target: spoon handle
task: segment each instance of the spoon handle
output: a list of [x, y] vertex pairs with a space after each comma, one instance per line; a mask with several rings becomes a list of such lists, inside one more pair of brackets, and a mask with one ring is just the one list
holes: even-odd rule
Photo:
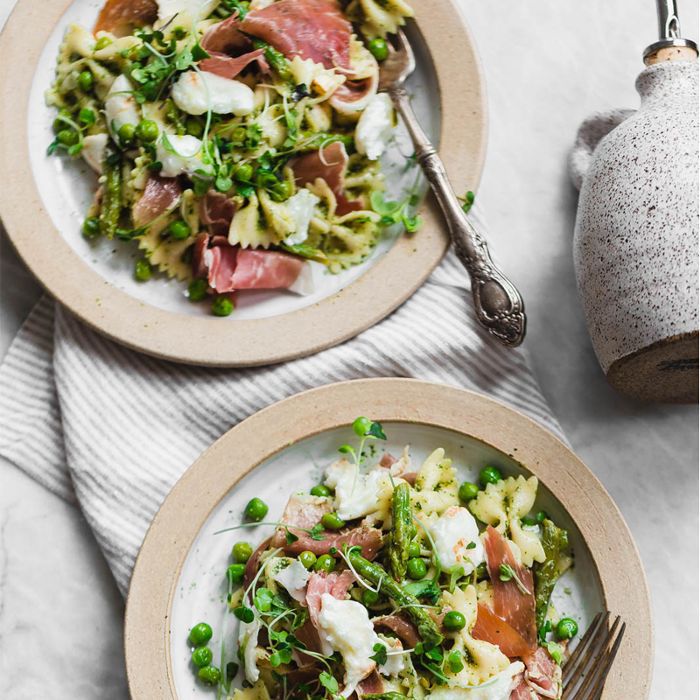
[[444, 215], [457, 256], [471, 276], [473, 298], [478, 320], [491, 334], [506, 346], [515, 347], [522, 343], [526, 330], [526, 319], [522, 297], [516, 288], [492, 261], [485, 241], [472, 225], [462, 208], [450, 184], [442, 161], [419, 124], [411, 106], [407, 92], [401, 85], [389, 90], [389, 94], [403, 119], [414, 144], [417, 160], [421, 166]]

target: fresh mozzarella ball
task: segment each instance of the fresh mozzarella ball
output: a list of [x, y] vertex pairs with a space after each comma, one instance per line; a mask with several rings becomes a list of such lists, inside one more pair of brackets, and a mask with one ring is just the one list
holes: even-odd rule
[[212, 73], [196, 71], [192, 70], [182, 73], [172, 87], [171, 95], [176, 105], [183, 111], [192, 115], [200, 115], [210, 110], [218, 114], [233, 114], [237, 116], [244, 116], [250, 114], [254, 108], [254, 93], [248, 86], [241, 82], [221, 77]]
[[507, 668], [492, 678], [478, 686], [470, 687], [439, 687], [424, 697], [428, 700], [509, 700], [513, 689], [516, 684], [514, 680], [524, 669], [524, 664], [520, 662], [514, 662]]
[[285, 204], [289, 213], [295, 224], [295, 231], [284, 239], [288, 245], [295, 245], [304, 242], [308, 236], [308, 229], [310, 222], [314, 215], [314, 208], [320, 201], [318, 197], [306, 189], [301, 189], [294, 195], [287, 200]]
[[280, 570], [273, 576], [274, 580], [281, 584], [288, 592], [293, 599], [302, 603], [305, 599], [305, 592], [310, 573], [297, 558], [288, 566]]
[[192, 175], [195, 171], [202, 170], [211, 175], [212, 170], [211, 165], [202, 163], [202, 142], [195, 137], [188, 135], [179, 136], [167, 135], [168, 148], [161, 139], [157, 145], [157, 157], [162, 166], [160, 173], [162, 177], [175, 177], [184, 173]]
[[[405, 670], [405, 655], [401, 653], [389, 653], [387, 656], [387, 661], [378, 668], [379, 672], [384, 676], [395, 677]], [[403, 651], [403, 647], [401, 641], [395, 638], [378, 635], [380, 639], [387, 647], [389, 652], [398, 652]]]
[[373, 97], [362, 114], [357, 124], [355, 135], [355, 141], [358, 152], [365, 155], [371, 160], [376, 160], [383, 154], [387, 147], [394, 127], [394, 114], [393, 107], [390, 97], [385, 93], [379, 93]]
[[136, 126], [140, 120], [140, 113], [133, 92], [133, 87], [129, 80], [124, 75], [120, 75], [114, 80], [105, 100], [105, 113], [107, 124], [111, 134], [115, 136], [123, 124], [129, 124]]
[[466, 576], [470, 574], [484, 559], [484, 550], [479, 535], [478, 527], [475, 519], [467, 509], [459, 506], [451, 506], [431, 525], [430, 530], [435, 543], [435, 551], [441, 566], [445, 570], [451, 570], [457, 567], [462, 567]]
[[81, 154], [89, 166], [98, 174], [102, 174], [102, 165], [108, 140], [108, 135], [104, 133], [85, 136], [83, 140], [83, 146]]
[[186, 14], [194, 23], [207, 17], [215, 8], [220, 0], [158, 0], [158, 16], [160, 21], [169, 18], [176, 14]]
[[288, 291], [304, 296], [311, 294], [315, 291], [314, 268], [314, 264], [308, 261], [304, 263], [297, 279], [288, 287]]
[[321, 600], [321, 608], [318, 618], [319, 633], [330, 647], [341, 654], [345, 668], [345, 686], [343, 693], [346, 697], [353, 691], [359, 682], [372, 672], [376, 665], [370, 657], [374, 654], [373, 646], [380, 641], [369, 618], [367, 609], [360, 603], [350, 600], [339, 600], [328, 593], [323, 593]]
[[327, 469], [325, 484], [330, 487], [335, 489], [335, 505], [338, 516], [344, 520], [350, 520], [374, 513], [379, 509], [379, 494], [390, 480], [390, 475], [387, 469], [375, 469], [366, 474], [357, 474], [357, 468], [346, 460], [339, 460]]

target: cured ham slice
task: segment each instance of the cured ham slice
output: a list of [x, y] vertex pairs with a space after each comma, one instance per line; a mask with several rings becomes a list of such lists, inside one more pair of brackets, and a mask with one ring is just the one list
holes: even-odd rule
[[476, 623], [471, 632], [473, 638], [497, 645], [504, 654], [509, 657], [521, 657], [531, 652], [530, 646], [520, 634], [504, 620], [493, 613], [487, 605], [479, 603]]
[[204, 35], [201, 41], [201, 46], [209, 53], [214, 52], [232, 55], [239, 55], [248, 51], [252, 48], [251, 40], [240, 31], [240, 21], [236, 13], [226, 19], [210, 27]]
[[378, 72], [369, 77], [360, 79], [353, 79], [349, 77], [345, 82], [336, 89], [330, 99], [330, 104], [338, 111], [347, 115], [356, 115], [367, 107], [368, 103], [377, 92], [378, 84]]
[[523, 678], [515, 688], [511, 692], [509, 700], [539, 700], [538, 696], [534, 692]]
[[306, 550], [313, 552], [317, 556], [330, 553], [331, 549], [341, 550], [346, 545], [350, 547], [359, 546], [364, 557], [370, 560], [375, 558], [382, 544], [382, 535], [379, 529], [365, 526], [362, 526], [341, 532], [322, 531], [319, 536], [324, 539], [314, 539], [311, 535], [302, 532], [298, 540], [284, 546], [286, 553], [297, 555]]
[[323, 64], [325, 68], [341, 67], [349, 68], [351, 25], [343, 15], [340, 7], [336, 0], [279, 0], [267, 7], [249, 12], [239, 25], [241, 30], [247, 34], [260, 38], [288, 57], [298, 56]]
[[269, 67], [263, 56], [263, 50], [259, 49], [234, 57], [222, 53], [214, 52], [210, 52], [210, 57], [200, 61], [199, 68], [204, 71], [214, 74], [227, 79], [232, 79], [239, 75], [250, 63], [256, 61], [263, 72], [267, 72]]
[[100, 12], [94, 27], [94, 33], [101, 31], [109, 32], [118, 37], [126, 36], [132, 33], [133, 29], [155, 22], [158, 16], [158, 6], [156, 0], [107, 0]]
[[[532, 572], [518, 564], [507, 541], [494, 527], [488, 526], [484, 540], [488, 570], [493, 585], [494, 595], [493, 612], [509, 624], [525, 641], [532, 651], [536, 648], [536, 630], [534, 585]], [[503, 564], [509, 566], [516, 576], [506, 582], [500, 579], [500, 568]]]
[[146, 225], [163, 213], [173, 208], [180, 199], [183, 190], [177, 178], [165, 178], [151, 174], [141, 197], [133, 207], [132, 214], [134, 226], [138, 228]]
[[306, 604], [308, 608], [311, 621], [317, 628], [318, 624], [318, 618], [321, 608], [321, 600], [323, 595], [328, 593], [339, 600], [344, 600], [347, 596], [348, 591], [355, 580], [354, 574], [349, 570], [345, 570], [339, 573], [333, 572], [327, 574], [317, 573], [313, 573], [308, 580], [306, 594]]
[[336, 197], [338, 214], [342, 215], [362, 208], [362, 203], [358, 201], [348, 200], [344, 193], [344, 181], [348, 160], [348, 155], [344, 144], [340, 142], [334, 142], [319, 149], [302, 155], [290, 160], [289, 165], [293, 170], [296, 183], [301, 187], [307, 184], [314, 183], [317, 178], [324, 179]]
[[413, 622], [405, 617], [401, 612], [397, 614], [385, 615], [373, 618], [372, 622], [375, 628], [384, 628], [389, 630], [395, 634], [406, 646], [406, 648], [413, 648], [420, 640], [420, 636], [416, 627]]
[[235, 267], [231, 280], [231, 290], [260, 289], [288, 289], [299, 277], [305, 262], [298, 258], [284, 253], [266, 250], [240, 249], [237, 254]]
[[539, 647], [532, 653], [522, 658], [526, 666], [525, 675], [526, 682], [530, 689], [536, 693], [535, 697], [547, 698], [555, 700], [559, 698], [561, 693], [561, 670], [544, 648]]
[[200, 202], [199, 211], [200, 219], [208, 228], [209, 232], [213, 235], [224, 236], [228, 235], [229, 227], [236, 209], [235, 203], [228, 197], [224, 194], [211, 190], [209, 190]]
[[207, 267], [208, 273], [208, 282], [210, 287], [218, 293], [227, 293], [235, 290], [233, 279], [237, 265], [237, 260], [239, 252], [238, 248], [226, 244], [212, 246], [205, 251], [203, 258]]
[[362, 697], [366, 695], [378, 695], [384, 693], [384, 682], [375, 668], [368, 676], [357, 685], [358, 697]]
[[[295, 494], [290, 497], [281, 516], [281, 522], [287, 526], [289, 531], [297, 537], [308, 536], [303, 530], [309, 530], [319, 523], [324, 514], [331, 512], [332, 504], [330, 499], [308, 495]], [[286, 546], [286, 532], [284, 528], [279, 528], [273, 536], [272, 547]]]
[[247, 589], [254, 578], [257, 571], [260, 558], [263, 553], [270, 547], [272, 538], [266, 538], [256, 549], [246, 563], [243, 582], [244, 589]]

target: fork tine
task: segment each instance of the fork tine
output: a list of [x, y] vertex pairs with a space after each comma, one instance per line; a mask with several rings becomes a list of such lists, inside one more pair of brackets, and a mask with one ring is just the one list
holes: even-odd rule
[[618, 652], [626, 630], [626, 623], [623, 623], [620, 629], [619, 633], [612, 646], [605, 662], [598, 673], [598, 680], [595, 684], [592, 690], [592, 700], [597, 700], [601, 696], [603, 688], [613, 662]]
[[[607, 631], [607, 624], [600, 627], [605, 634], [596, 633], [595, 638], [573, 676], [569, 676], [564, 688], [563, 698], [567, 700], [596, 700], [600, 695], [606, 678], [621, 643], [627, 625], [623, 622], [619, 633], [617, 631], [622, 619], [617, 615], [611, 628]], [[609, 648], [612, 641], [612, 648]]]
[[609, 613], [600, 612], [594, 618], [591, 624], [586, 632], [579, 642], [576, 648], [567, 662], [564, 667], [562, 680], [565, 687], [570, 679], [577, 669], [580, 657], [582, 657], [587, 650], [593, 637], [597, 634], [602, 622], [603, 627], [607, 627], [607, 621], [609, 617]]
[[415, 64], [415, 58], [413, 50], [410, 43], [407, 38], [403, 30], [399, 29], [397, 33], [397, 37], [401, 48], [401, 50], [405, 51], [412, 66]]

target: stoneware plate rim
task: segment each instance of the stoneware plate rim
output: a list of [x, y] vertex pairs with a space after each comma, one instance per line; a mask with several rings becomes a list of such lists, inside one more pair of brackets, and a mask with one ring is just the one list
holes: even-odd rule
[[323, 386], [293, 396], [259, 411], [228, 431], [200, 456], [175, 485], [152, 522], [136, 561], [126, 606], [124, 643], [128, 682], [133, 700], [176, 699], [172, 682], [169, 646], [169, 617], [180, 572], [194, 539], [215, 507], [243, 477], [273, 455], [303, 439], [348, 424], [361, 412], [381, 421], [418, 424], [451, 430], [490, 445], [518, 462], [539, 478], [576, 524], [592, 558], [607, 607], [614, 614], [620, 614], [628, 625], [625, 638], [607, 681], [602, 700], [614, 700], [620, 697], [648, 698], [652, 674], [653, 632], [649, 593], [639, 553], [621, 513], [599, 480], [566, 445], [530, 418], [488, 397], [466, 390], [418, 380], [393, 378], [356, 380]]
[[[72, 0], [43, 3], [19, 0], [0, 35], [0, 116], [0, 172], [7, 174], [0, 192], [0, 214], [13, 245], [29, 269], [51, 295], [93, 329], [126, 346], [163, 359], [197, 365], [231, 367], [269, 364], [305, 356], [347, 340], [381, 320], [413, 294], [443, 257], [449, 241], [434, 197], [427, 197], [419, 212], [425, 224], [416, 236], [401, 236], [362, 276], [338, 292], [310, 306], [283, 315], [238, 321], [184, 315], [150, 306], [114, 286], [87, 265], [56, 230], [43, 204], [31, 171], [27, 143], [28, 100], [37, 61], [44, 44]], [[429, 51], [438, 84], [440, 122], [440, 151], [456, 192], [476, 191], [483, 164], [486, 139], [486, 110], [482, 75], [473, 40], [453, 0], [425, 0], [415, 4], [417, 25]]]

